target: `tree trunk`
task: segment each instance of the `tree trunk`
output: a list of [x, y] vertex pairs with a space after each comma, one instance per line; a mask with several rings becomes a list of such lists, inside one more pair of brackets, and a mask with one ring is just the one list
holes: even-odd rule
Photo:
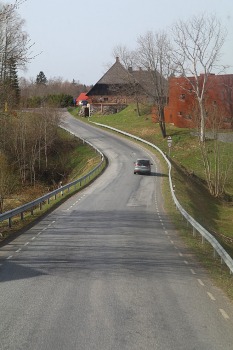
[[200, 119], [201, 117], [200, 122], [200, 141], [203, 142], [205, 141], [205, 112], [204, 107], [202, 101], [199, 102], [200, 110]]
[[167, 134], [166, 136], [166, 128], [165, 119], [164, 112], [164, 108], [159, 108], [159, 123], [161, 131], [163, 138], [166, 138]]

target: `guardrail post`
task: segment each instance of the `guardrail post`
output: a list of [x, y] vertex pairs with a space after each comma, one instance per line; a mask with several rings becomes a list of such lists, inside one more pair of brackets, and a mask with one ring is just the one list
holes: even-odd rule
[[8, 221], [8, 225], [11, 229], [12, 226], [12, 223], [11, 216]]
[[21, 219], [22, 221], [24, 217], [23, 216], [24, 213], [22, 211], [21, 215]]

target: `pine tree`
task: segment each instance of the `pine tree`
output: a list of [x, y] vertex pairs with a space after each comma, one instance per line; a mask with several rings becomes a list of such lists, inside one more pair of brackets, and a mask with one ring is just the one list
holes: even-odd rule
[[2, 90], [2, 95], [1, 104], [5, 104], [6, 107], [13, 108], [19, 105], [20, 99], [20, 91], [18, 78], [17, 71], [16, 61], [14, 57], [11, 57], [7, 63], [7, 67], [5, 71], [5, 78], [2, 82], [1, 86]]
[[11, 87], [13, 98], [12, 104], [13, 106], [17, 106], [19, 104], [20, 98], [20, 92], [19, 83], [18, 79], [16, 62], [14, 58], [13, 57], [10, 61], [9, 70], [10, 87]]
[[37, 74], [36, 83], [38, 85], [46, 85], [47, 83], [47, 79], [43, 71], [40, 71], [38, 75]]

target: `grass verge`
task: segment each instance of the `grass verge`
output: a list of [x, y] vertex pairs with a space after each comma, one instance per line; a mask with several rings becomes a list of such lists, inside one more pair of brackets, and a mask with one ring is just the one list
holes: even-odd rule
[[[62, 167], [62, 171], [64, 175], [63, 185], [70, 183], [82, 177], [87, 174], [99, 164], [101, 160], [101, 156], [89, 145], [84, 143], [72, 135], [60, 129], [60, 133], [63, 140], [68, 141], [53, 156], [53, 161], [54, 165], [49, 164], [56, 172], [57, 164], [62, 164], [60, 167], [60, 172]], [[99, 171], [86, 178], [80, 185], [74, 186], [68, 191], [63, 191], [63, 194], [58, 195], [51, 198], [48, 203], [44, 203], [41, 208], [39, 207], [34, 208], [33, 213], [25, 211], [23, 221], [20, 216], [12, 218], [12, 227], [9, 227], [8, 220], [6, 221], [0, 222], [0, 242], [5, 243], [7, 240], [12, 239], [21, 231], [26, 229], [37, 220], [55, 208], [71, 196], [90, 184], [94, 179], [100, 175], [107, 165], [106, 160], [105, 159]], [[14, 193], [8, 200], [7, 207], [7, 211], [22, 205], [42, 196], [48, 192], [48, 190], [51, 191], [57, 187], [48, 189], [48, 185], [38, 182], [35, 187], [27, 186], [18, 189], [18, 193]]]
[[[205, 184], [205, 175], [203, 169], [200, 151], [197, 138], [193, 135], [192, 130], [186, 129], [178, 129], [171, 125], [167, 125], [167, 134], [171, 136], [173, 141], [170, 157], [173, 166], [172, 173], [173, 182], [175, 186], [176, 197], [187, 212], [210, 232], [214, 235], [227, 252], [233, 257], [233, 233], [232, 229], [233, 225], [233, 203], [221, 199], [215, 198], [210, 195]], [[233, 279], [229, 272], [229, 269], [223, 264], [219, 258], [213, 258], [213, 248], [206, 242], [203, 245], [199, 236], [194, 237], [191, 231], [175, 208], [172, 201], [168, 181], [165, 176], [163, 179], [163, 189], [166, 211], [171, 218], [179, 234], [185, 243], [196, 256], [200, 262], [208, 271], [215, 284], [224, 290], [229, 297], [233, 300]], [[95, 115], [91, 117], [91, 121], [101, 123], [127, 132], [144, 139], [158, 146], [165, 154], [169, 152], [167, 141], [162, 138], [158, 124], [154, 123], [149, 113], [145, 112], [142, 116], [138, 117], [136, 114], [133, 105], [129, 107], [117, 114], [111, 115]], [[233, 197], [233, 176], [231, 174], [226, 185], [226, 191], [229, 197]], [[230, 161], [232, 156], [232, 144], [224, 144], [224, 154], [228, 155]], [[71, 113], [78, 118], [78, 111], [74, 109]], [[163, 164], [164, 172], [167, 172], [167, 168], [161, 158], [161, 164]], [[82, 120], [87, 122], [87, 118], [81, 118]], [[152, 150], [159, 157], [158, 152]]]

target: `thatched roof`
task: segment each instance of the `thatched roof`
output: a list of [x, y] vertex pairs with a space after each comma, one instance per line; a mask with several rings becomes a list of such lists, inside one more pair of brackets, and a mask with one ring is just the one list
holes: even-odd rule
[[[117, 56], [115, 63], [111, 67], [93, 87], [89, 91], [87, 94], [89, 96], [95, 95], [99, 92], [107, 91], [105, 87], [121, 86], [133, 84], [137, 84], [145, 94], [152, 95], [155, 88], [155, 80], [153, 76], [154, 72], [147, 70], [143, 70], [141, 69], [137, 70], [133, 70], [130, 68], [127, 70], [120, 62], [119, 58]], [[164, 84], [168, 84], [165, 78], [160, 79], [159, 73], [156, 72], [159, 81], [161, 80]]]
[[103, 76], [97, 83], [98, 84], [106, 84], [110, 85], [115, 84], [125, 84], [129, 79], [129, 73], [120, 62], [118, 57], [117, 59], [116, 57], [116, 61], [112, 66]]

